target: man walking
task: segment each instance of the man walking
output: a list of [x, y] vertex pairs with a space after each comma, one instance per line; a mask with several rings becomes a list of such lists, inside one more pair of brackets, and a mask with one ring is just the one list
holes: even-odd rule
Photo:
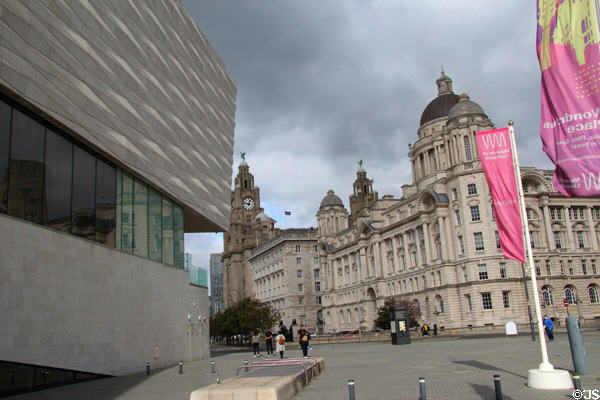
[[264, 334], [265, 342], [266, 349], [268, 358], [272, 358], [273, 356], [273, 335], [271, 329], [267, 329]]
[[553, 341], [554, 338], [553, 333], [553, 323], [551, 319], [546, 316], [544, 316], [544, 319], [543, 324], [549, 341]]

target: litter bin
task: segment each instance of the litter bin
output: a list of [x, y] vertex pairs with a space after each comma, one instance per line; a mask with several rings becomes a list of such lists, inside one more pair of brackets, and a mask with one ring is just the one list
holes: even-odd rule
[[389, 308], [391, 330], [392, 342], [393, 345], [407, 344], [411, 344], [410, 338], [410, 334], [408, 318], [408, 308], [405, 306], [393, 306]]

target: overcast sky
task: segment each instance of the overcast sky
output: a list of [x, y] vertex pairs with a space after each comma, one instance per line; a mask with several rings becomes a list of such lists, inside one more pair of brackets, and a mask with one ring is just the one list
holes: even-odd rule
[[[246, 159], [261, 191], [261, 205], [279, 228], [316, 226], [315, 215], [322, 199], [330, 188], [349, 206], [348, 200], [360, 158], [380, 197], [388, 194], [401, 198], [401, 185], [411, 182], [407, 145], [416, 141], [420, 117], [427, 104], [437, 96], [436, 82], [443, 64], [446, 74], [452, 79], [455, 94], [466, 93], [479, 104], [497, 127], [506, 126], [509, 120], [514, 120], [521, 165], [549, 169], [553, 167], [541, 149], [539, 134], [540, 106], [540, 72], [535, 50], [536, 2], [519, 0], [452, 0], [341, 1], [223, 0], [185, 0], [184, 4], [237, 83], [237, 103], [233, 175], [237, 175], [241, 152], [246, 152]], [[208, 253], [222, 251], [222, 236], [213, 234], [187, 234], [186, 251], [192, 253], [194, 265], [208, 267]], [[284, 218], [284, 210], [291, 211], [292, 215]]]

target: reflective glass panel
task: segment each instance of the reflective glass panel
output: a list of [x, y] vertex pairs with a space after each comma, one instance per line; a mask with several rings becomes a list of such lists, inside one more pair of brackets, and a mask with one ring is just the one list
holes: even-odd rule
[[13, 108], [9, 181], [8, 214], [23, 219], [40, 224], [42, 220], [42, 206], [44, 171], [44, 138], [45, 128], [36, 121], [17, 110]]
[[116, 235], [115, 246], [117, 249], [121, 249], [122, 243], [122, 232], [121, 228], [122, 220], [122, 170], [118, 167], [116, 174], [116, 228], [115, 226]]
[[136, 179], [134, 181], [134, 220], [133, 218], [134, 226], [134, 254], [148, 258], [148, 189], [146, 184]]
[[149, 252], [149, 259], [160, 262], [162, 261], [162, 203], [161, 194], [157, 191], [149, 187], [149, 222], [149, 240], [148, 244]]
[[174, 243], [173, 234], [173, 204], [171, 200], [163, 196], [162, 203], [162, 236], [163, 263], [165, 264], [172, 265], [174, 264], [173, 241]]
[[122, 221], [121, 225], [122, 237], [122, 250], [129, 252], [133, 252], [133, 177], [127, 172], [123, 171], [122, 174], [122, 215], [121, 213]]
[[96, 224], [95, 241], [101, 243], [114, 247], [115, 243], [116, 207], [116, 169], [111, 165], [98, 159], [96, 166]]
[[183, 208], [175, 203], [173, 207], [174, 221], [174, 267], [184, 269], [184, 217]]
[[46, 138], [45, 159], [45, 188], [44, 211], [44, 225], [70, 233], [71, 231], [71, 202], [72, 176], [73, 144], [69, 141], [51, 130], [47, 130]]
[[95, 226], [95, 199], [96, 165], [96, 158], [91, 154], [74, 145], [73, 158], [73, 184], [72, 207], [72, 233], [90, 240], [94, 240]]
[[0, 102], [0, 213], [7, 213], [8, 193], [8, 174], [9, 158], [10, 136], [11, 112], [12, 108], [7, 104], [1, 101]]

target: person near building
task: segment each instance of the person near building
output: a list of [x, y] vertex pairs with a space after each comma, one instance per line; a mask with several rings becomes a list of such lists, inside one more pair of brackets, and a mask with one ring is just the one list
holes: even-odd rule
[[422, 336], [425, 337], [429, 337], [429, 327], [427, 323], [424, 323], [422, 326]]
[[251, 340], [253, 348], [253, 355], [256, 359], [256, 357], [260, 357], [259, 342], [260, 344], [260, 336], [255, 330], [252, 335]]
[[285, 349], [285, 343], [286, 339], [282, 331], [279, 331], [279, 332], [275, 339], [276, 343], [276, 351], [280, 353], [280, 358], [283, 358], [283, 356]]
[[273, 355], [273, 334], [271, 330], [272, 329], [267, 329], [264, 334], [266, 351], [267, 351], [267, 357], [272, 359]]
[[554, 337], [553, 332], [553, 323], [551, 319], [546, 316], [544, 316], [544, 319], [543, 324], [549, 341], [553, 341]]
[[300, 332], [299, 339], [303, 354], [304, 358], [308, 356], [308, 349], [310, 344], [309, 342], [310, 338], [310, 334], [309, 333], [306, 329], [302, 329]]

